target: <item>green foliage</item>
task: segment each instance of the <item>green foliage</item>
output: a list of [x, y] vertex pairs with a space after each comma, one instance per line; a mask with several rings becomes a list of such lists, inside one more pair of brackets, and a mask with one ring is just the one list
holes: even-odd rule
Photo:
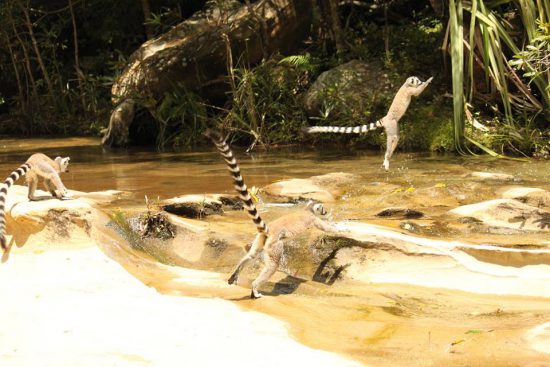
[[305, 91], [311, 80], [311, 70], [317, 70], [313, 59], [307, 55], [283, 59], [278, 63], [270, 60], [253, 69], [241, 68], [235, 69], [236, 87], [232, 99], [232, 107], [227, 116], [226, 121], [231, 127], [250, 134], [260, 143], [266, 145], [296, 142], [300, 135], [300, 129], [306, 119], [305, 113], [302, 108], [300, 95]]
[[207, 109], [204, 103], [200, 97], [194, 93], [190, 92], [180, 86], [164, 96], [156, 108], [154, 115], [158, 127], [157, 142], [157, 148], [162, 149], [168, 146], [177, 147], [190, 147], [199, 139], [200, 135], [206, 127], [208, 120]]
[[[529, 44], [525, 49], [514, 55], [514, 60], [510, 60], [510, 65], [512, 65], [519, 70], [523, 70], [523, 76], [529, 78], [530, 82], [539, 79], [544, 79], [545, 75], [547, 81], [550, 76], [550, 23], [547, 23], [537, 20], [537, 27]], [[545, 92], [550, 93], [550, 83], [546, 82]]]
[[[543, 156], [546, 149], [540, 140], [548, 134], [543, 121], [549, 114], [550, 91], [548, 84], [548, 27], [539, 21], [537, 29], [535, 20], [547, 18], [548, 10], [543, 2], [536, 2], [532, 0], [488, 2], [481, 0], [464, 1], [464, 9], [470, 14], [469, 35], [466, 39], [459, 32], [451, 33], [451, 48], [453, 63], [453, 79], [459, 87], [462, 83], [459, 79], [464, 77], [466, 97], [463, 97], [461, 91], [454, 89], [455, 130], [457, 134], [465, 131], [463, 112], [467, 102], [483, 112], [493, 127], [491, 131], [483, 133], [474, 130], [468, 140], [484, 150], [494, 149], [506, 153]], [[462, 66], [463, 57], [457, 54], [464, 49], [463, 42], [467, 47], [467, 69]], [[451, 6], [450, 26], [452, 31], [454, 23], [461, 24], [453, 13], [454, 6]], [[515, 66], [524, 70], [524, 80], [510, 66]], [[525, 38], [530, 42], [522, 49]], [[462, 0], [457, 0], [457, 8], [462, 5]], [[498, 96], [499, 100], [495, 100], [494, 96]], [[534, 88], [529, 87], [530, 82]]]

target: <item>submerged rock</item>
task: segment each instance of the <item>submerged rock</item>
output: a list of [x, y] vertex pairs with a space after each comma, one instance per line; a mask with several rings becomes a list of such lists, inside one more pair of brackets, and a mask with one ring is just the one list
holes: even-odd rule
[[481, 221], [487, 225], [518, 230], [539, 231], [550, 231], [550, 211], [548, 211], [534, 207], [513, 199], [497, 199], [459, 207], [451, 210], [450, 213], [463, 217], [474, 218]]
[[503, 181], [520, 181], [512, 175], [503, 173], [487, 172], [477, 172], [477, 171], [469, 174], [465, 177], [469, 177], [484, 181], [486, 180]]

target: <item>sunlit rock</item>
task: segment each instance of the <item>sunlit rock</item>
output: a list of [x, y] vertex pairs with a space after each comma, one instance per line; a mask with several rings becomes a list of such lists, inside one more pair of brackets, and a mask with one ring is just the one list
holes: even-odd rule
[[28, 190], [25, 186], [14, 185], [9, 189], [6, 204], [6, 219], [7, 223], [6, 236], [10, 247], [16, 246], [21, 247], [27, 244], [51, 246], [60, 245], [82, 245], [89, 244], [93, 222], [98, 217], [94, 208], [95, 204], [109, 202], [119, 197], [120, 191], [112, 191], [89, 193], [74, 191], [69, 191], [75, 199], [69, 200], [61, 200], [54, 198], [49, 198], [49, 193], [38, 190], [36, 195], [46, 199], [38, 201], [29, 201], [27, 197]]
[[550, 231], [550, 212], [539, 208], [528, 205], [513, 199], [497, 199], [474, 204], [462, 206], [451, 210], [450, 213], [464, 217], [472, 217], [481, 221], [485, 224], [492, 226], [529, 231]]
[[307, 179], [293, 179], [281, 181], [271, 184], [262, 188], [262, 192], [268, 195], [272, 199], [280, 201], [291, 201], [312, 199], [322, 202], [333, 202], [338, 197], [342, 195], [346, 190], [346, 186], [357, 180], [357, 176], [347, 173], [339, 172], [318, 176], [314, 176]]
[[511, 187], [502, 189], [497, 193], [503, 198], [515, 199], [532, 206], [539, 207], [550, 207], [550, 192], [540, 188], [522, 187]]

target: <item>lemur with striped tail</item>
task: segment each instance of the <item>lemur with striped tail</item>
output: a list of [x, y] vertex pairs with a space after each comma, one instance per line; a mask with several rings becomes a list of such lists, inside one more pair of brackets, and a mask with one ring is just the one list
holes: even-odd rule
[[420, 95], [432, 80], [431, 76], [427, 81], [423, 82], [418, 78], [413, 76], [408, 78], [396, 94], [390, 107], [386, 115], [381, 119], [375, 122], [369, 124], [352, 127], [322, 126], [304, 127], [304, 131], [308, 133], [365, 133], [379, 128], [384, 127], [387, 137], [387, 145], [383, 165], [385, 170], [389, 170], [389, 160], [397, 146], [399, 139], [399, 128], [398, 123], [405, 113], [411, 101], [411, 97]]
[[240, 261], [228, 281], [229, 285], [237, 282], [239, 274], [245, 265], [257, 257], [263, 248], [264, 266], [259, 275], [252, 283], [251, 298], [256, 299], [262, 296], [258, 289], [277, 271], [283, 252], [284, 245], [283, 240], [296, 236], [305, 231], [314, 227], [326, 232], [338, 232], [338, 230], [315, 215], [325, 215], [326, 212], [322, 204], [311, 201], [307, 203], [303, 211], [297, 213], [289, 214], [275, 220], [268, 226], [260, 216], [243, 179], [235, 157], [229, 146], [220, 134], [209, 129], [204, 134], [213, 141], [226, 163], [234, 182], [234, 186], [240, 198], [244, 203], [245, 210], [256, 226], [258, 232], [249, 251]]
[[46, 199], [49, 197], [38, 197], [34, 195], [38, 182], [39, 177], [43, 177], [45, 187], [53, 197], [60, 199], [72, 199], [59, 177], [59, 173], [64, 172], [68, 172], [68, 168], [70, 157], [57, 157], [53, 160], [42, 153], [35, 153], [22, 165], [11, 173], [5, 180], [0, 189], [0, 245], [4, 251], [7, 249], [5, 234], [6, 219], [5, 216], [5, 203], [8, 190], [20, 177], [25, 176], [28, 184], [28, 197], [30, 201]]

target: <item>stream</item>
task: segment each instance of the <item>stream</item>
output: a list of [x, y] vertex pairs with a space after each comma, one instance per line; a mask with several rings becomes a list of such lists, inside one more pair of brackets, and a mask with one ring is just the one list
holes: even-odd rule
[[[105, 229], [101, 249], [144, 283], [165, 294], [227, 299], [245, 309], [262, 312], [286, 321], [294, 337], [306, 345], [346, 355], [368, 366], [547, 366], [550, 335], [550, 235], [542, 220], [525, 217], [523, 222], [512, 218], [501, 222], [473, 220], [470, 216], [452, 214], [455, 208], [503, 198], [503, 193], [516, 188], [537, 188], [550, 191], [550, 161], [496, 159], [485, 156], [476, 157], [398, 152], [393, 158], [390, 173], [381, 168], [382, 152], [369, 151], [283, 148], [246, 154], [240, 149], [235, 151], [247, 186], [260, 188], [278, 181], [341, 172], [354, 174], [355, 180], [340, 190], [336, 200], [325, 204], [329, 212], [329, 220], [342, 230], [347, 241], [330, 259], [331, 270], [326, 273], [290, 259], [266, 286], [265, 297], [257, 301], [248, 300], [249, 284], [259, 269], [257, 265], [246, 271], [239, 286], [227, 286], [224, 281], [254, 235], [254, 227], [242, 211], [231, 211], [199, 220], [180, 219], [187, 230], [170, 241], [152, 241], [138, 249], [108, 223], [98, 224]], [[144, 148], [106, 150], [92, 138], [8, 139], [1, 142], [0, 170], [8, 174], [35, 152], [71, 157], [70, 171], [60, 177], [69, 189], [87, 192], [119, 189], [127, 194], [101, 208], [105, 213], [122, 212], [132, 215], [146, 210], [146, 200], [160, 201], [182, 195], [216, 193], [235, 194], [225, 165], [216, 151], [207, 147], [191, 152], [159, 152]], [[271, 204], [266, 196], [260, 211], [267, 222], [298, 208]], [[423, 213], [419, 218], [376, 215], [385, 209], [395, 207], [413, 209]], [[514, 176], [488, 180], [474, 176], [475, 171]], [[221, 247], [204, 247], [204, 237], [207, 232], [210, 243], [224, 243]], [[192, 281], [182, 276], [188, 270], [197, 271]], [[535, 210], [549, 210], [550, 202]], [[538, 222], [542, 230], [527, 229], [528, 224], [535, 228]]]

